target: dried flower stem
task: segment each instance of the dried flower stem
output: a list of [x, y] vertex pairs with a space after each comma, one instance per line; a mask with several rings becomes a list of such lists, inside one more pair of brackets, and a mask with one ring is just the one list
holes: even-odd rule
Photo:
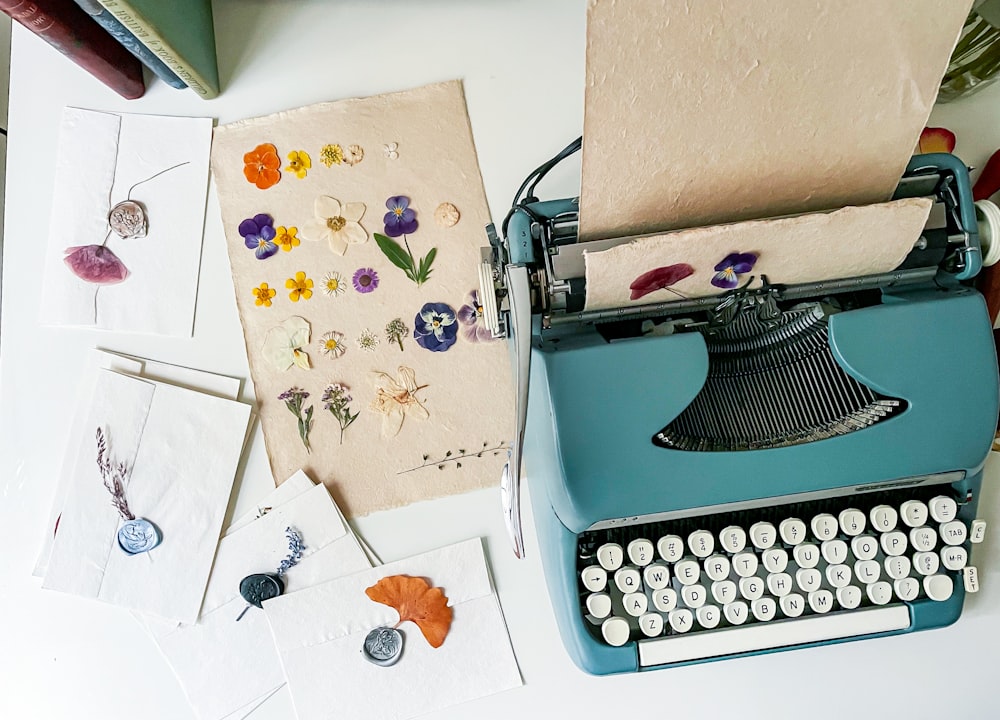
[[98, 427], [96, 432], [97, 448], [97, 463], [104, 485], [112, 496], [112, 504], [124, 520], [134, 520], [135, 517], [129, 508], [125, 496], [124, 482], [128, 475], [127, 465], [123, 462], [113, 463], [109, 456], [106, 440], [102, 429]]
[[286, 534], [288, 541], [289, 554], [281, 562], [277, 570], [277, 575], [281, 576], [289, 569], [298, 563], [302, 556], [302, 552], [305, 548], [301, 535], [297, 530], [290, 527], [286, 527]]
[[505, 449], [509, 449], [509, 444], [505, 441], [501, 441], [494, 446], [489, 446], [489, 442], [484, 442], [481, 450], [468, 452], [464, 449], [459, 449], [456, 454], [452, 451], [447, 451], [444, 456], [438, 459], [431, 458], [429, 454], [422, 455], [423, 464], [403, 470], [397, 471], [397, 475], [411, 472], [436, 465], [438, 469], [443, 469], [447, 463], [456, 462], [456, 468], [460, 468], [462, 465], [460, 461], [469, 458], [480, 458], [485, 454], [490, 454], [495, 455]]

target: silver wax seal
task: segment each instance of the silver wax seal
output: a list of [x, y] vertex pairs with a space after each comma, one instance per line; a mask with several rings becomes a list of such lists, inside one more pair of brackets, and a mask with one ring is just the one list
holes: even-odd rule
[[130, 555], [140, 554], [153, 549], [161, 542], [161, 536], [157, 527], [145, 518], [136, 518], [123, 523], [118, 532], [117, 537], [119, 545], [123, 551]]
[[118, 203], [109, 212], [108, 221], [110, 226], [117, 235], [124, 239], [144, 238], [147, 234], [147, 219], [145, 210], [141, 203], [129, 200]]
[[374, 664], [385, 667], [395, 664], [401, 656], [403, 644], [403, 637], [400, 631], [394, 628], [378, 627], [367, 634], [363, 646], [363, 653], [365, 658]]

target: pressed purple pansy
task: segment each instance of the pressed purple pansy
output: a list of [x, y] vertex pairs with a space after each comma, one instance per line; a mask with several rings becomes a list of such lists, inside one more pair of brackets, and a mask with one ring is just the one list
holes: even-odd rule
[[732, 289], [738, 286], [738, 275], [749, 272], [753, 267], [757, 259], [757, 255], [753, 253], [731, 253], [715, 266], [716, 273], [710, 283], [715, 286], [726, 289]]
[[413, 336], [418, 344], [422, 347], [433, 352], [445, 352], [456, 342], [458, 327], [456, 320], [456, 313], [452, 307], [443, 303], [426, 303], [414, 319], [414, 327]]
[[276, 234], [273, 224], [273, 220], [268, 214], [258, 214], [241, 222], [239, 226], [239, 233], [244, 239], [246, 247], [255, 251], [256, 257], [261, 260], [267, 259], [278, 252], [279, 247], [274, 241]]
[[486, 326], [483, 314], [483, 307], [479, 300], [479, 291], [474, 289], [467, 296], [466, 303], [461, 306], [458, 312], [458, 319], [463, 326], [462, 331], [466, 340], [473, 342], [485, 342], [494, 340], [491, 330]]
[[115, 284], [123, 281], [129, 276], [129, 271], [119, 258], [107, 247], [99, 245], [86, 245], [69, 247], [65, 249], [64, 263], [78, 277], [87, 282], [97, 284]]
[[415, 211], [409, 207], [409, 198], [404, 196], [394, 196], [387, 199], [386, 206], [389, 211], [384, 216], [385, 234], [390, 237], [398, 237], [402, 235], [413, 233], [418, 228], [418, 222], [415, 216]]
[[359, 268], [353, 275], [352, 280], [355, 290], [360, 293], [370, 293], [379, 286], [379, 279], [376, 271], [371, 268]]

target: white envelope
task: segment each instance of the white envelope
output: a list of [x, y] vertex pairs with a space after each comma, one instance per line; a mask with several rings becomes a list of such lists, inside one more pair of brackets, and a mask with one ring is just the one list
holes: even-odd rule
[[[264, 606], [284, 668], [299, 720], [326, 720], [331, 717], [358, 718], [373, 716], [386, 720], [401, 720], [516, 687], [522, 683], [497, 597], [493, 591], [480, 539], [477, 538], [270, 600]], [[453, 610], [453, 621], [442, 647], [432, 649], [414, 623], [399, 626], [405, 637], [403, 653], [398, 663], [389, 667], [379, 667], [365, 660], [361, 652], [366, 633], [379, 626], [394, 626], [399, 619], [395, 609], [370, 600], [364, 591], [382, 578], [398, 574], [422, 577], [443, 590]]]
[[[370, 567], [366, 557], [324, 486], [318, 485], [278, 506], [274, 492], [264, 500], [271, 510], [221, 539], [199, 619], [195, 625], [175, 625], [150, 619], [146, 625], [179, 680], [198, 719], [211, 720], [248, 713], [285, 684], [285, 676], [263, 611], [252, 606], [237, 623], [236, 619], [247, 606], [239, 592], [240, 579], [252, 573], [274, 573], [287, 552], [285, 528], [291, 526], [300, 532], [305, 548], [302, 559], [283, 575], [286, 594]], [[292, 482], [298, 485], [307, 476], [298, 473], [280, 487]]]
[[[194, 622], [198, 615], [243, 446], [250, 410], [248, 405], [162, 383], [145, 381], [102, 369], [98, 380], [72, 472], [71, 487], [59, 522], [43, 586], [183, 622]], [[151, 551], [130, 557], [117, 546], [117, 533], [121, 520], [98, 471], [94, 433], [99, 426], [106, 433], [112, 462], [125, 462], [131, 468], [124, 493], [132, 513], [153, 522], [162, 532], [163, 542]]]
[[256, 508], [233, 521], [225, 531], [223, 536], [228, 536], [248, 525], [261, 517], [271, 510], [291, 500], [314, 487], [314, 483], [303, 471], [299, 470], [291, 476], [282, 484], [275, 488], [258, 503]]

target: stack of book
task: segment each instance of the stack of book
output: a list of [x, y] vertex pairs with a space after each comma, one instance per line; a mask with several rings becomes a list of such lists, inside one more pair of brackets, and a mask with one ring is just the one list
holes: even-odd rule
[[142, 96], [145, 90], [142, 65], [174, 88], [190, 88], [206, 99], [219, 95], [219, 81], [211, 0], [32, 0], [0, 0], [0, 10], [47, 42], [123, 97], [133, 99]]

